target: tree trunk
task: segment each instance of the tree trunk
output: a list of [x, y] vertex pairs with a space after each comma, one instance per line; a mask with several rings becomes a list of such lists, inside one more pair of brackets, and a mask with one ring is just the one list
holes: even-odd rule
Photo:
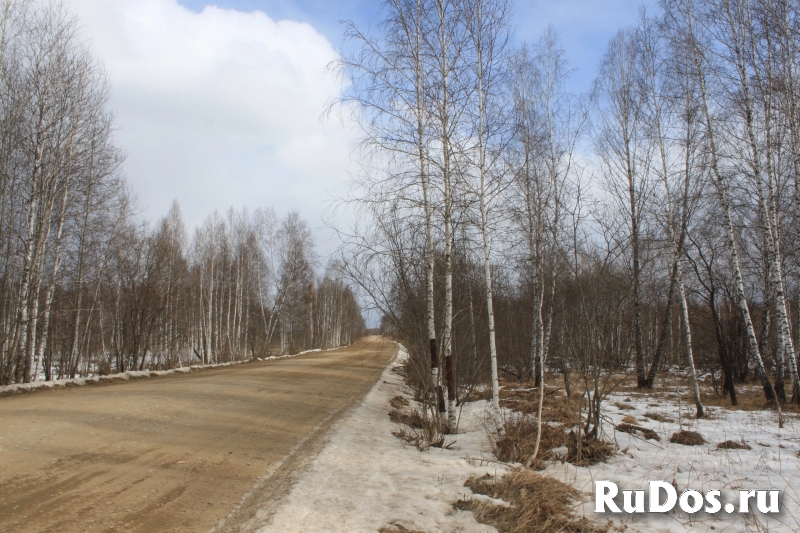
[[[693, 58], [699, 83], [702, 109], [706, 125], [706, 131], [710, 150], [711, 168], [723, 211], [727, 243], [731, 258], [734, 274], [734, 284], [736, 293], [737, 303], [745, 323], [749, 349], [756, 364], [756, 370], [758, 378], [762, 385], [767, 401], [776, 400], [775, 391], [766, 373], [759, 350], [747, 302], [736, 241], [733, 221], [731, 204], [725, 179], [720, 173], [712, 120], [708, 100], [704, 72], [700, 63], [700, 56], [696, 46], [693, 51]], [[776, 402], [779, 416], [779, 424], [782, 428], [782, 418], [779, 402]], [[689, 12], [689, 32], [693, 35], [692, 16]]]
[[689, 312], [686, 298], [680, 259], [676, 261], [677, 270], [676, 275], [683, 323], [684, 335], [684, 341], [686, 345], [686, 352], [690, 373], [696, 409], [696, 417], [701, 419], [704, 415], [704, 411], [698, 385], [693, 354]]
[[671, 327], [672, 307], [674, 296], [676, 282], [679, 275], [679, 264], [680, 259], [676, 257], [673, 262], [673, 266], [671, 272], [670, 282], [667, 295], [667, 303], [666, 308], [662, 322], [662, 326], [658, 342], [651, 367], [646, 379], [645, 387], [649, 389], [653, 388], [656, 376], [659, 370], [664, 351]]

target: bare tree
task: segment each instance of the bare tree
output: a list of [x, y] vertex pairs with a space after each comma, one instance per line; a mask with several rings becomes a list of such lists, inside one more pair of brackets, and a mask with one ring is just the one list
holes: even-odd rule
[[749, 349], [756, 364], [756, 371], [768, 400], [776, 399], [775, 391], [767, 375], [759, 349], [747, 301], [733, 220], [731, 201], [728, 182], [720, 168], [720, 157], [716, 135], [717, 122], [713, 116], [707, 79], [708, 59], [706, 50], [708, 45], [702, 34], [698, 33], [695, 12], [691, 0], [686, 2], [672, 2], [668, 7], [671, 19], [678, 28], [678, 38], [677, 47], [692, 60], [694, 68], [692, 73], [696, 80], [701, 108], [701, 115], [705, 128], [710, 160], [709, 164], [722, 209], [726, 229], [727, 247], [730, 254], [734, 273], [737, 304], [744, 320], [746, 329]]
[[[489, 236], [490, 228], [490, 209], [504, 187], [506, 172], [501, 158], [506, 136], [503, 89], [506, 54], [510, 37], [508, 25], [509, 5], [503, 0], [497, 1], [475, 0], [468, 4], [467, 33], [474, 60], [468, 62], [471, 66], [475, 86], [474, 91], [473, 117], [477, 146], [467, 152], [471, 157], [478, 183], [476, 187], [467, 186], [471, 193], [477, 196], [479, 212], [478, 228], [480, 232], [484, 272], [492, 388], [492, 406], [499, 410], [499, 382], [495, 328]], [[455, 423], [451, 419], [450, 427]]]
[[640, 151], [649, 149], [642, 136], [643, 98], [640, 89], [641, 74], [639, 57], [640, 50], [633, 30], [620, 30], [610, 43], [608, 51], [602, 62], [594, 91], [599, 103], [599, 113], [594, 135], [595, 146], [603, 162], [603, 172], [610, 192], [617, 201], [618, 210], [627, 216], [632, 276], [634, 343], [637, 383], [640, 388], [646, 386], [642, 325], [641, 252], [641, 235], [643, 224], [643, 206], [646, 201], [650, 186], [649, 166], [639, 164], [650, 159]]

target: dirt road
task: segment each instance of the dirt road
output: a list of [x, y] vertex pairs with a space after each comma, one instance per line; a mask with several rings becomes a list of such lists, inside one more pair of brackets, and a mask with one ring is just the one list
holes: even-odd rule
[[[228, 515], [223, 531], [244, 523], [263, 501], [281, 494], [275, 494], [301, 456], [314, 448], [326, 428], [367, 392], [396, 351], [393, 344], [370, 337], [348, 348], [304, 355], [279, 361], [250, 363], [192, 374], [139, 380], [126, 383], [48, 391], [0, 399], [0, 532], [206, 532]], [[239, 501], [245, 504], [230, 516]], [[250, 497], [241, 497], [255, 486]]]

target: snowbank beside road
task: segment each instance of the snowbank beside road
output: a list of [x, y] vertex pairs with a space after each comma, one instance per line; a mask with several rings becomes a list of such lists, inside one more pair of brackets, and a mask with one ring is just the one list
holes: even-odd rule
[[94, 384], [119, 381], [125, 381], [133, 379], [150, 378], [166, 375], [192, 372], [241, 364], [256, 361], [269, 361], [294, 357], [305, 354], [329, 350], [312, 349], [297, 353], [256, 359], [249, 361], [240, 361], [203, 365], [195, 365], [160, 371], [129, 371], [101, 376], [69, 378], [47, 381], [35, 381], [27, 383], [14, 384], [0, 387], [0, 397], [46, 389], [65, 387], [83, 386], [89, 384]]
[[432, 448], [422, 453], [392, 435], [397, 427], [388, 417], [390, 400], [396, 396], [410, 397], [409, 390], [396, 370], [407, 355], [401, 348], [397, 358], [384, 371], [378, 382], [359, 405], [334, 428], [325, 447], [302, 474], [291, 492], [264, 523], [259, 525], [258, 533], [329, 532], [353, 533], [364, 532], [374, 533], [382, 527], [396, 525], [413, 531], [482, 533], [495, 532], [493, 527], [477, 523], [471, 513], [455, 510], [451, 504], [458, 499], [471, 496], [471, 490], [463, 486], [468, 477], [506, 472], [506, 466], [495, 462], [482, 420], [488, 402], [464, 403], [458, 435], [447, 436], [446, 443], [453, 443], [449, 449]]

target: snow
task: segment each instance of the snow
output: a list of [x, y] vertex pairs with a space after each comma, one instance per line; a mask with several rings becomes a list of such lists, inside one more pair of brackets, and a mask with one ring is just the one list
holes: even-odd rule
[[471, 513], [454, 509], [453, 501], [474, 496], [464, 484], [470, 476], [505, 473], [509, 468], [494, 459], [483, 421], [488, 405], [485, 401], [463, 404], [458, 434], [447, 437], [445, 444], [453, 443], [450, 449], [434, 448], [421, 452], [391, 434], [399, 428], [388, 417], [390, 400], [396, 396], [411, 397], [410, 391], [396, 371], [407, 354], [401, 347], [397, 357], [384, 371], [380, 379], [357, 407], [335, 425], [324, 448], [300, 476], [297, 483], [271, 516], [258, 526], [258, 533], [283, 533], [320, 531], [350, 533], [366, 532], [374, 533], [383, 526], [400, 525], [410, 530], [475, 533], [496, 532], [493, 527], [477, 523]]
[[[570, 484], [584, 494], [575, 513], [602, 522], [611, 519], [630, 532], [745, 531], [791, 532], [800, 530], [800, 459], [795, 455], [800, 445], [800, 421], [795, 415], [786, 416], [784, 429], [779, 429], [774, 411], [741, 411], [707, 406], [708, 419], [692, 419], [693, 405], [679, 404], [676, 394], [655, 396], [635, 393], [613, 393], [606, 401], [604, 427], [609, 439], [615, 439], [621, 451], [607, 462], [583, 468], [552, 460], [543, 473]], [[451, 504], [458, 499], [490, 500], [500, 506], [508, 503], [474, 494], [463, 484], [469, 476], [502, 475], [514, 466], [495, 461], [486, 428], [492, 426], [488, 401], [463, 403], [458, 434], [450, 437], [455, 441], [451, 449], [432, 448], [422, 453], [390, 434], [398, 427], [388, 419], [389, 401], [399, 395], [410, 399], [411, 393], [396, 370], [407, 355], [402, 349], [360, 405], [335, 426], [324, 449], [312, 462], [272, 516], [263, 518], [257, 533], [330, 531], [335, 532], [373, 532], [393, 523], [411, 530], [430, 532], [488, 532], [496, 529], [477, 523], [471, 513], [455, 510]], [[613, 480], [621, 489], [648, 489], [651, 479], [676, 484], [679, 494], [686, 489], [722, 491], [721, 503], [738, 503], [738, 489], [780, 489], [782, 512], [777, 515], [726, 513], [689, 515], [677, 509], [670, 513], [629, 514], [594, 513], [594, 480]], [[612, 430], [627, 415], [635, 417], [637, 425], [655, 430], [662, 439], [658, 442]], [[700, 446], [685, 446], [668, 442], [672, 434], [682, 428], [700, 432], [708, 443]], [[718, 442], [743, 440], [753, 449], [716, 450]], [[656, 413], [675, 421], [659, 422], [643, 417], [644, 413]], [[632, 409], [618, 409], [614, 404], [625, 404]]]
[[[0, 397], [15, 394], [29, 392], [39, 389], [49, 389], [63, 387], [76, 386], [113, 381], [156, 377], [165, 375], [194, 372], [252, 362], [250, 361], [235, 361], [215, 364], [184, 366], [172, 369], [159, 371], [130, 371], [101, 376], [69, 378], [46, 381], [33, 381], [29, 383], [23, 383], [0, 386]], [[310, 353], [314, 353], [328, 350], [312, 349], [293, 354], [289, 354], [278, 356], [272, 356], [264, 358], [257, 358], [258, 361], [271, 361], [294, 357]]]
[[[626, 453], [614, 456], [607, 462], [588, 467], [576, 467], [567, 463], [553, 462], [544, 473], [571, 484], [586, 494], [586, 501], [577, 511], [588, 518], [602, 519], [613, 518], [628, 525], [627, 531], [665, 532], [746, 531], [792, 532], [800, 530], [800, 460], [796, 454], [800, 440], [800, 420], [795, 416], [786, 416], [783, 430], [778, 428], [776, 415], [772, 410], [743, 411], [718, 408], [706, 408], [710, 418], [698, 420], [692, 418], [694, 405], [679, 404], [674, 394], [667, 398], [635, 393], [615, 393], [606, 400], [604, 412], [612, 423], [604, 422], [604, 428]], [[781, 491], [781, 513], [776, 515], [727, 513], [709, 514], [702, 511], [694, 515], [689, 515], [678, 510], [665, 514], [652, 513], [631, 515], [594, 512], [594, 480], [609, 480], [615, 482], [621, 491], [625, 489], [648, 489], [650, 479], [676, 483], [678, 494], [687, 489], [695, 489], [703, 493], [715, 489], [723, 491], [719, 501], [735, 503], [738, 510], [738, 489], [777, 489]], [[613, 430], [626, 414], [635, 417], [638, 425], [655, 430], [661, 438], [660, 443]], [[700, 432], [707, 442], [700, 446], [686, 446], [669, 442], [670, 437], [680, 429]], [[716, 444], [729, 440], [741, 442], [742, 438], [753, 450], [738, 449], [718, 450]], [[675, 422], [658, 422], [642, 417], [646, 413], [657, 413]], [[627, 404], [634, 409], [618, 409], [615, 404]], [[750, 510], [756, 506], [753, 498]]]

